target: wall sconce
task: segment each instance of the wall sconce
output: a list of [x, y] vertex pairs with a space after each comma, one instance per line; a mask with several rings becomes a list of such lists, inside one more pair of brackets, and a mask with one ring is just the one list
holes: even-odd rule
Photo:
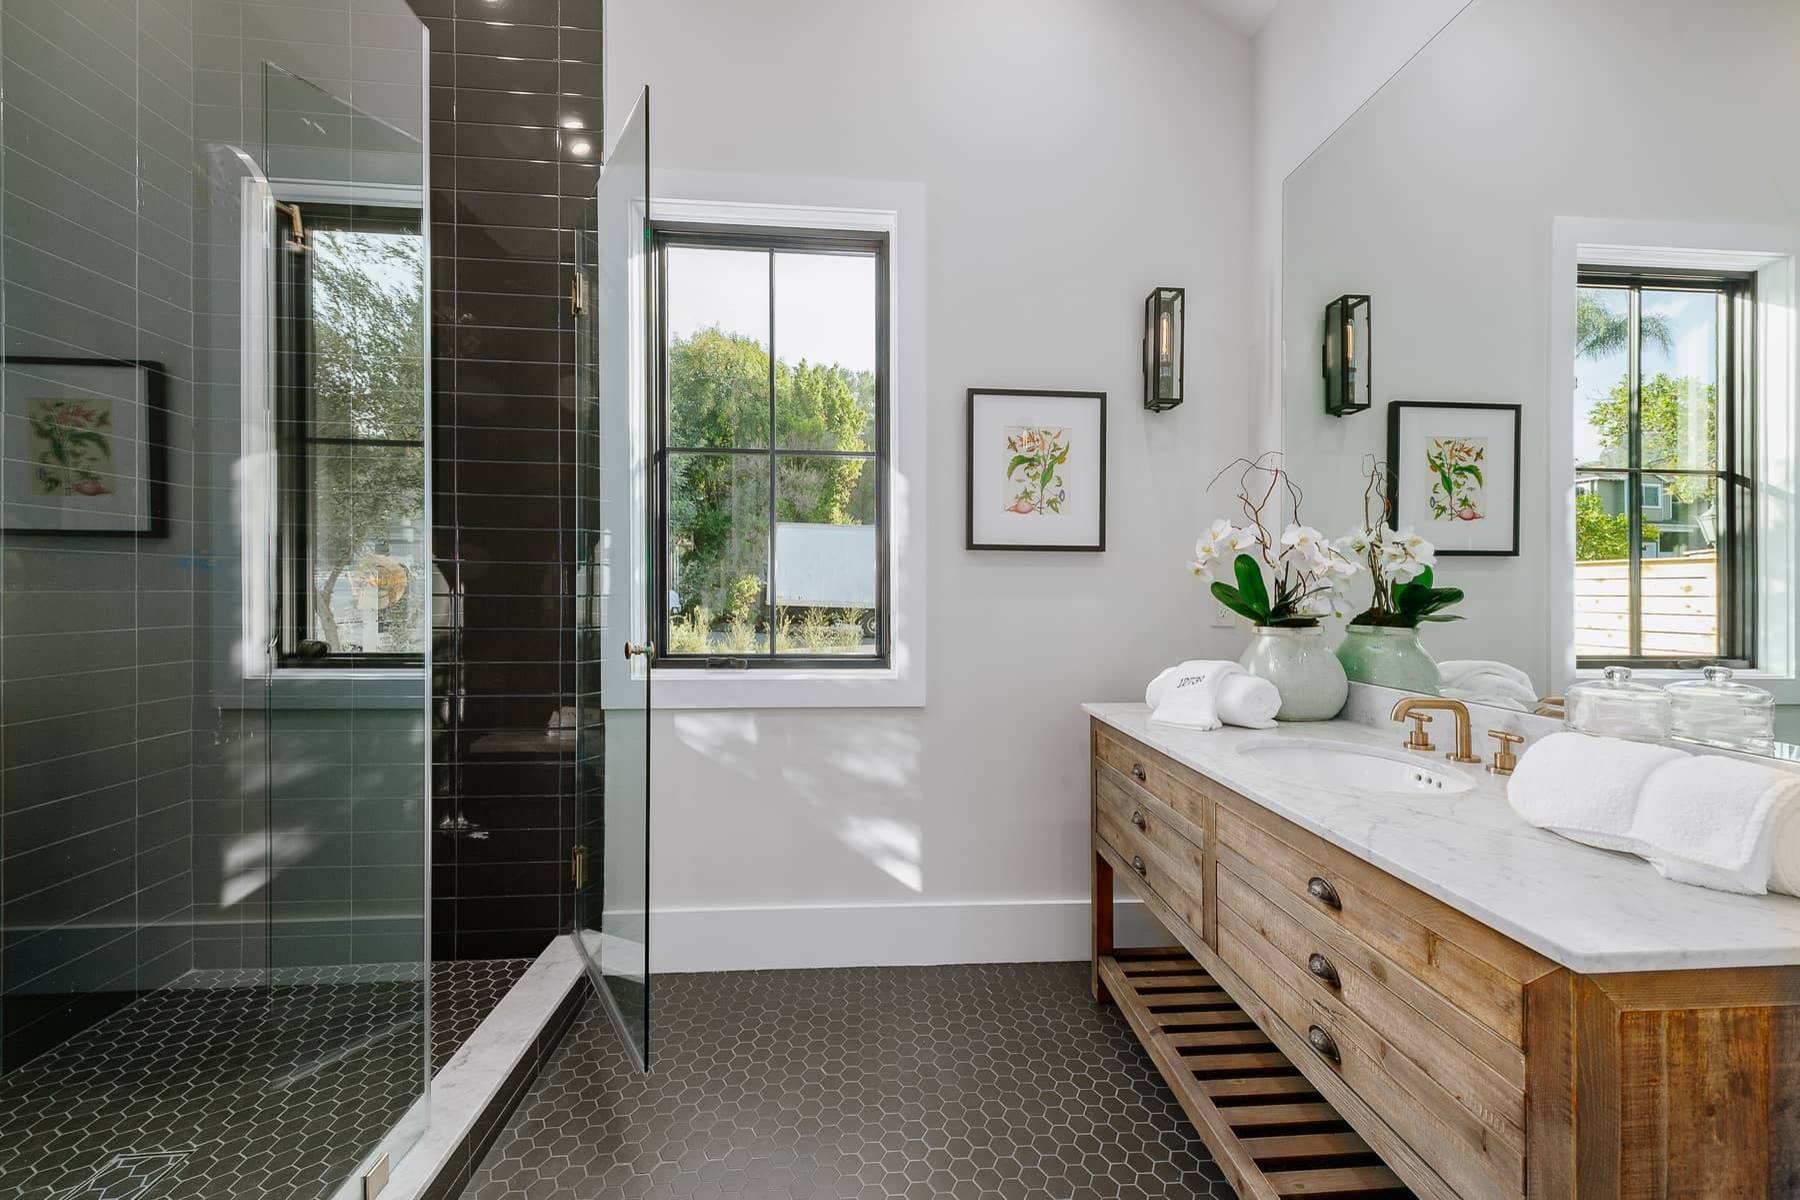
[[1372, 370], [1371, 301], [1368, 295], [1345, 294], [1326, 305], [1322, 366], [1325, 385], [1325, 406], [1328, 414], [1339, 417], [1369, 409], [1372, 405]]
[[1182, 403], [1184, 392], [1184, 288], [1158, 287], [1148, 295], [1145, 307], [1144, 359], [1145, 408], [1152, 411], [1165, 411]]

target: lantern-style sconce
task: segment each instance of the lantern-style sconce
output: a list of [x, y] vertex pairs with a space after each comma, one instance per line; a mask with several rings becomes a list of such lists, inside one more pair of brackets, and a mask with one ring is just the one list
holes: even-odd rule
[[1152, 411], [1165, 411], [1182, 403], [1184, 386], [1184, 288], [1158, 287], [1149, 294], [1145, 307], [1144, 359], [1145, 407]]
[[1328, 414], [1339, 417], [1369, 409], [1372, 405], [1372, 376], [1371, 301], [1368, 295], [1345, 294], [1326, 305], [1322, 365], [1325, 387], [1325, 406]]

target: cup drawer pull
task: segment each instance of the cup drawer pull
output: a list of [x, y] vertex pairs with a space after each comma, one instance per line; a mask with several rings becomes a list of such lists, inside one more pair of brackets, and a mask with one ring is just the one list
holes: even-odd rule
[[1333, 1036], [1321, 1027], [1314, 1025], [1309, 1027], [1307, 1039], [1312, 1049], [1322, 1057], [1336, 1064], [1341, 1062], [1341, 1057]]
[[1131, 824], [1140, 830], [1146, 829], [1146, 821], [1141, 811], [1134, 811], [1130, 817]]
[[1315, 876], [1309, 880], [1307, 887], [1308, 893], [1326, 907], [1336, 910], [1341, 910], [1342, 906], [1341, 900], [1333, 885], [1321, 877]]
[[1130, 864], [1133, 871], [1141, 877], [1145, 877], [1147, 869], [1141, 857], [1134, 854]]
[[1147, 773], [1142, 765], [1134, 763], [1131, 769], [1131, 774], [1134, 779], [1140, 783], [1147, 782]]
[[1334, 989], [1341, 989], [1341, 979], [1336, 968], [1323, 954], [1314, 953], [1309, 956], [1307, 967], [1310, 973], [1328, 986]]

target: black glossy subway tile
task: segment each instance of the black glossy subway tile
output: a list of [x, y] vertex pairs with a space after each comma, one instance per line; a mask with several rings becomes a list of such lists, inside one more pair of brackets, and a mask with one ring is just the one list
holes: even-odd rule
[[567, 27], [591, 29], [601, 29], [603, 25], [602, 16], [603, 0], [560, 0], [558, 13], [560, 24]]
[[[527, 23], [545, 26], [556, 26], [559, 21], [558, 0], [454, 0], [457, 15], [465, 20], [505, 21]], [[445, 4], [451, 0], [438, 0]]]
[[530, 126], [552, 128], [559, 125], [565, 109], [561, 98], [552, 94], [486, 90], [465, 87], [452, 89], [434, 89], [432, 114], [435, 119], [491, 125]]
[[[560, 87], [560, 64], [553, 59], [514, 59], [468, 54], [455, 54], [453, 68], [455, 86], [485, 90], [505, 90], [554, 94], [567, 89]], [[576, 88], [583, 94], [592, 94]]]
[[557, 52], [557, 57], [563, 60], [597, 65], [602, 63], [602, 35], [598, 29], [581, 29], [566, 27], [561, 29]]
[[[475, 55], [530, 59], [554, 59], [559, 57], [560, 31], [552, 23], [530, 24], [493, 13], [493, 19], [485, 20], [462, 19], [456, 22], [455, 52], [460, 56]], [[497, 6], [485, 0], [481, 4], [492, 12]]]

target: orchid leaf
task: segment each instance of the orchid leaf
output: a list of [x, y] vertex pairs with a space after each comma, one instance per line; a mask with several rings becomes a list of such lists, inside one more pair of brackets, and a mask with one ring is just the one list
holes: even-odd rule
[[1254, 557], [1246, 553], [1240, 553], [1234, 561], [1234, 572], [1237, 583], [1237, 589], [1245, 603], [1253, 609], [1252, 618], [1266, 619], [1271, 611], [1270, 600], [1260, 565]]

